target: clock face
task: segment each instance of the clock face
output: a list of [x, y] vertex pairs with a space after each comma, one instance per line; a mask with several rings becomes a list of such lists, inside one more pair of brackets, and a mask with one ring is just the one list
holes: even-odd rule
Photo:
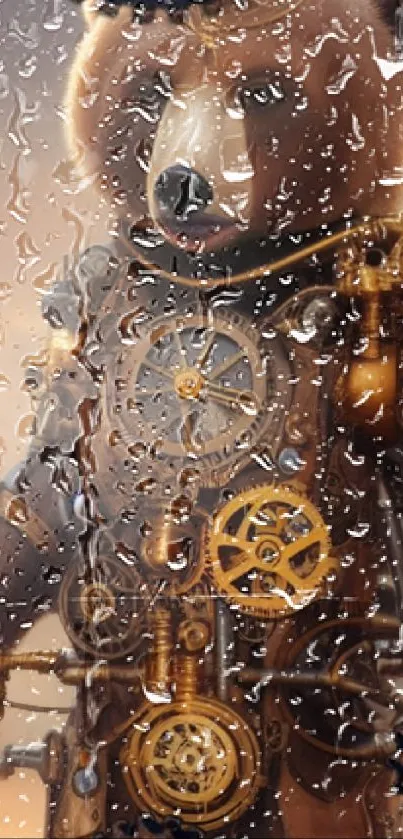
[[108, 385], [106, 410], [120, 437], [130, 449], [143, 446], [157, 450], [160, 458], [182, 468], [187, 466], [196, 468], [205, 487], [214, 484], [213, 475], [249, 454], [252, 446], [267, 432], [273, 433], [284, 408], [284, 394], [280, 391], [287, 377], [283, 375], [285, 362], [280, 343], [278, 347], [274, 339], [268, 348], [246, 319], [237, 316], [201, 314], [157, 319], [150, 324], [145, 335], [131, 348], [119, 353]]

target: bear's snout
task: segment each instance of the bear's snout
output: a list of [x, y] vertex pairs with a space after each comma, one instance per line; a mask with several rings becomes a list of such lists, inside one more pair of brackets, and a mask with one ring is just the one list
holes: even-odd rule
[[168, 238], [186, 239], [187, 246], [191, 249], [196, 247], [208, 237], [218, 233], [228, 226], [231, 222], [208, 211], [209, 205], [213, 203], [214, 195], [213, 188], [204, 176], [190, 167], [180, 164], [175, 164], [162, 171], [155, 182], [153, 192], [154, 220], [163, 231]]

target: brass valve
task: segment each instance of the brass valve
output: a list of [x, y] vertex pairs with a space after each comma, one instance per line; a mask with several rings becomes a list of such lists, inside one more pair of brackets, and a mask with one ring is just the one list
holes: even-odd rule
[[199, 657], [210, 639], [210, 628], [206, 621], [200, 620], [185, 620], [178, 626], [178, 639], [180, 646], [180, 651], [176, 657], [174, 670], [175, 676], [175, 693], [176, 701], [184, 703], [191, 701], [202, 689], [202, 668]]
[[375, 265], [371, 263], [370, 252], [363, 242], [340, 254], [338, 266], [338, 288], [340, 293], [358, 302], [361, 316], [353, 345], [349, 349], [343, 372], [336, 383], [335, 396], [341, 419], [358, 428], [370, 437], [380, 436], [389, 444], [396, 439], [399, 427], [396, 414], [399, 359], [397, 341], [391, 331], [393, 324], [393, 314], [398, 308], [396, 301], [402, 290], [402, 261], [401, 256], [402, 238], [401, 234], [388, 256], [381, 251], [373, 251]]

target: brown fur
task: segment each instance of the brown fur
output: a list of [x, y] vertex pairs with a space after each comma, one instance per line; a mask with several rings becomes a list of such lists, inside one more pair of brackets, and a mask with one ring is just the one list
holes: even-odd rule
[[[194, 168], [211, 183], [215, 196], [209, 212], [232, 223], [223, 234], [233, 240], [243, 231], [261, 234], [273, 229], [299, 230], [312, 228], [350, 214], [378, 215], [399, 210], [402, 203], [402, 186], [389, 186], [381, 181], [402, 165], [400, 91], [396, 75], [386, 82], [382, 75], [378, 59], [387, 59], [393, 52], [393, 34], [380, 7], [372, 0], [305, 0], [296, 12], [281, 21], [233, 33], [231, 24], [240, 26], [230, 5], [226, 7], [217, 44], [210, 50], [197, 33], [170, 20], [160, 11], [154, 22], [142, 26], [132, 22], [132, 10], [124, 6], [114, 18], [93, 14], [89, 0], [83, 5], [89, 29], [78, 49], [72, 69], [67, 96], [69, 142], [84, 172], [96, 173], [110, 191], [118, 211], [132, 219], [151, 214], [155, 223], [162, 225], [153, 196], [155, 183], [162, 170], [178, 162]], [[233, 112], [237, 86], [265, 82], [268, 77], [280, 80], [288, 98], [277, 105], [252, 107], [245, 116]], [[169, 99], [157, 93], [154, 111], [145, 119], [139, 105], [139, 86], [143, 80], [153, 89], [153, 74], [160, 70], [170, 74], [173, 93]], [[223, 239], [211, 234], [207, 244], [222, 243]], [[165, 235], [177, 241], [177, 233], [164, 228]], [[240, 168], [244, 170], [241, 181], [234, 176]], [[265, 3], [256, 14], [268, 12]], [[192, 9], [189, 18], [200, 13]]]

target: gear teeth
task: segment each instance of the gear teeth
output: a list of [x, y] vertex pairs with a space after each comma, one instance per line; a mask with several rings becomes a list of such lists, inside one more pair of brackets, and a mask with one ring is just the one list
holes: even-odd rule
[[[293, 615], [311, 603], [320, 594], [327, 576], [338, 571], [338, 559], [331, 557], [331, 545], [327, 527], [319, 512], [306, 495], [306, 487], [297, 481], [289, 481], [249, 486], [240, 491], [230, 500], [221, 505], [215, 512], [212, 525], [206, 531], [205, 543], [206, 569], [215, 590], [230, 604], [237, 608], [241, 613], [268, 621], [282, 618]], [[256, 514], [264, 506], [281, 502], [287, 504], [293, 509], [301, 509], [318, 535], [317, 540], [313, 539], [312, 546], [319, 543], [319, 558], [315, 565], [305, 576], [299, 578], [300, 584], [298, 588], [289, 582], [295, 593], [289, 594], [286, 590], [287, 580], [286, 569], [282, 568], [281, 552], [291, 543], [284, 543], [279, 549], [279, 557], [271, 572], [274, 578], [278, 577], [284, 581], [284, 591], [277, 589], [278, 593], [269, 593], [255, 594], [249, 590], [245, 595], [237, 591], [232, 581], [226, 580], [226, 572], [222, 567], [218, 554], [220, 543], [220, 536], [233, 515], [249, 503], [249, 516], [253, 506], [257, 507]], [[276, 544], [282, 537], [268, 533], [266, 541]], [[253, 562], [245, 565], [245, 576], [254, 570]], [[264, 560], [256, 556], [256, 573]], [[299, 554], [298, 547], [299, 538], [295, 538], [295, 556]], [[291, 568], [292, 580], [296, 576]], [[223, 516], [223, 522], [219, 523], [219, 518]], [[236, 547], [236, 536], [234, 536], [234, 547]], [[258, 499], [261, 490], [261, 500]]]

